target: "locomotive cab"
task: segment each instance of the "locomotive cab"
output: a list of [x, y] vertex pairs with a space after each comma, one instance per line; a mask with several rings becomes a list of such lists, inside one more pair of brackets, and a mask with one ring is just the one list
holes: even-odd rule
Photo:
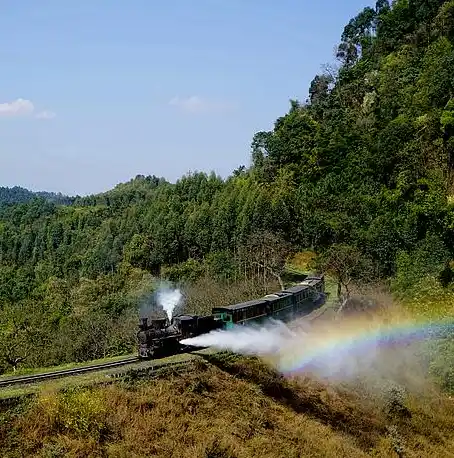
[[145, 317], [140, 319], [139, 328], [140, 331], [146, 331], [148, 327], [148, 318]]
[[173, 320], [173, 325], [177, 331], [181, 334], [182, 338], [188, 338], [194, 336], [197, 331], [197, 316], [185, 315], [176, 316]]

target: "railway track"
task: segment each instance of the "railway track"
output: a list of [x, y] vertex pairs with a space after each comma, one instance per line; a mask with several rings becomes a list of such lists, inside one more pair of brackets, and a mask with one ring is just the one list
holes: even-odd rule
[[25, 376], [13, 377], [6, 379], [0, 380], [0, 388], [16, 385], [24, 385], [40, 381], [76, 375], [108, 369], [119, 367], [139, 362], [140, 361], [138, 357], [129, 357], [129, 358], [118, 361], [80, 367], [73, 369], [61, 370], [53, 372]]
[[[25, 376], [10, 377], [4, 379], [0, 379], [0, 388], [18, 385], [25, 385], [37, 382], [87, 373], [120, 367], [139, 362], [140, 360], [138, 357], [134, 356], [119, 361], [83, 366], [78, 368], [62, 370], [51, 372]], [[314, 322], [321, 318], [329, 309], [323, 306], [321, 308], [301, 318], [308, 322]], [[167, 363], [162, 366], [167, 366], [177, 365], [181, 363]], [[189, 348], [181, 353], [193, 353]], [[198, 351], [208, 347], [204, 347], [202, 348], [197, 348]]]

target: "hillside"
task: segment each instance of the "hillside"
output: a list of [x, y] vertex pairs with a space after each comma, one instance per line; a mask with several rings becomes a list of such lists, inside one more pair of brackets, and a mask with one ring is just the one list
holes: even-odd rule
[[[338, 281], [340, 293], [346, 293], [351, 283], [377, 282], [388, 285], [416, 309], [414, 313], [453, 314], [454, 306], [452, 258], [454, 253], [453, 167], [454, 98], [454, 1], [424, 0], [398, 0], [392, 3], [381, 0], [373, 7], [367, 7], [345, 26], [337, 54], [337, 64], [312, 80], [307, 101], [291, 101], [289, 112], [277, 119], [271, 132], [258, 132], [253, 136], [250, 168], [239, 167], [227, 180], [202, 173], [188, 174], [173, 184], [155, 176], [140, 175], [106, 193], [75, 199], [72, 205], [59, 205], [44, 198], [0, 207], [0, 343], [3, 370], [11, 370], [14, 361], [33, 366], [87, 359], [131, 351], [138, 304], [149, 295], [156, 277], [168, 278], [202, 291], [201, 284], [211, 284], [207, 294], [222, 300], [224, 291], [241, 291], [236, 298], [265, 293], [281, 274], [288, 254], [309, 249], [319, 255], [314, 269], [327, 272]], [[187, 310], [209, 311], [210, 301], [203, 301], [200, 297]], [[425, 302], [425, 297], [436, 298], [439, 303]]]
[[400, 397], [385, 389], [380, 393], [366, 393], [363, 386], [337, 386], [306, 378], [286, 380], [254, 358], [234, 357], [226, 355], [195, 363], [178, 373], [168, 371], [153, 379], [141, 378], [124, 383], [71, 389], [58, 393], [49, 388], [32, 401], [23, 400], [13, 409], [0, 413], [0, 443], [4, 457], [27, 456], [33, 457], [56, 456], [89, 457], [101, 456], [118, 457], [204, 457], [241, 458], [261, 456], [268, 457], [361, 457], [372, 456], [389, 458], [394, 456], [417, 457], [452, 456], [453, 445], [454, 407], [452, 401], [432, 397], [429, 390], [424, 396], [411, 394]]
[[[184, 298], [176, 311], [205, 315], [215, 306], [255, 298], [279, 289], [286, 280], [286, 270], [326, 272], [332, 299], [350, 297], [342, 311], [332, 308], [325, 324], [299, 323], [280, 352], [258, 358], [222, 353], [201, 356], [182, 369], [132, 370], [119, 378], [87, 379], [84, 385], [65, 380], [64, 385], [44, 384], [37, 395], [0, 401], [0, 448], [4, 457], [199, 457], [203, 458], [292, 457], [451, 457], [454, 449], [454, 210], [454, 0], [379, 0], [350, 20], [341, 34], [335, 63], [312, 79], [307, 101], [291, 100], [288, 112], [277, 118], [272, 130], [253, 134], [250, 166], [237, 168], [225, 181], [213, 173], [191, 173], [172, 183], [153, 175], [140, 175], [101, 194], [65, 200], [66, 196], [40, 195], [18, 188], [0, 191], [0, 373], [115, 356], [135, 351], [138, 312], [142, 308], [161, 314], [151, 295], [164, 280], [182, 289]], [[435, 321], [444, 332], [426, 343], [421, 337]], [[310, 341], [308, 326], [317, 330]]]
[[0, 204], [14, 204], [30, 202], [32, 200], [39, 198], [43, 199], [49, 202], [52, 202], [56, 204], [63, 204], [68, 205], [72, 203], [74, 199], [68, 196], [66, 196], [60, 193], [44, 192], [45, 191], [33, 192], [18, 186], [10, 188], [6, 187], [0, 187]]

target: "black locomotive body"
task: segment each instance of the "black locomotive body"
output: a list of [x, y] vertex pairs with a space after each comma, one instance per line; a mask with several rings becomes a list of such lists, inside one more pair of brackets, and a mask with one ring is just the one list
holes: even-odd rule
[[137, 336], [138, 342], [139, 357], [143, 359], [156, 358], [167, 356], [189, 350], [189, 347], [181, 345], [180, 340], [204, 334], [216, 329], [231, 329], [238, 326], [243, 326], [255, 323], [259, 323], [271, 318], [279, 319], [285, 322], [302, 315], [307, 315], [324, 304], [326, 298], [324, 277], [308, 277], [297, 285], [252, 301], [220, 307], [212, 308], [212, 316], [181, 315], [174, 317], [170, 323], [168, 319], [160, 319], [150, 320], [142, 318]]
[[139, 357], [145, 359], [168, 356], [175, 354], [188, 349], [188, 347], [183, 347], [180, 343], [181, 340], [193, 337], [210, 332], [212, 330], [222, 328], [222, 322], [216, 319], [212, 316], [180, 315], [173, 318], [171, 325], [168, 319], [158, 319], [150, 320], [142, 317], [137, 336], [139, 349]]

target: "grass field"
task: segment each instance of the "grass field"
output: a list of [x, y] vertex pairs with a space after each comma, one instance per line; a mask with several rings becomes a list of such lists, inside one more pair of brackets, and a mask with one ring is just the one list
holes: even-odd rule
[[136, 355], [130, 354], [129, 355], [125, 355], [105, 358], [91, 361], [88, 362], [63, 364], [58, 366], [54, 366], [42, 368], [20, 368], [16, 370], [16, 372], [10, 371], [12, 372], [5, 373], [0, 376], [0, 381], [11, 377], [12, 376], [23, 376], [28, 375], [43, 374], [63, 370], [67, 370], [74, 369], [90, 365], [93, 365], [119, 361], [128, 357], [134, 356]]
[[[218, 458], [281, 457], [285, 458], [310, 457], [419, 457], [454, 457], [454, 400], [444, 393], [423, 372], [396, 371], [403, 380], [414, 377], [408, 389], [396, 390], [377, 377], [371, 387], [370, 380], [359, 377], [347, 381], [328, 381], [306, 374], [285, 378], [260, 359], [202, 350], [196, 355], [179, 355], [155, 362], [57, 380], [26, 388], [13, 388], [0, 392], [0, 399], [18, 395], [18, 399], [11, 404], [0, 404], [0, 449], [4, 458], [23, 457], [147, 457]], [[437, 304], [436, 297], [396, 301], [386, 292], [374, 292], [380, 307], [366, 312], [364, 318], [398, 323], [413, 317], [435, 317], [450, 310], [451, 305]], [[329, 311], [320, 322], [322, 329], [331, 330], [329, 320], [335, 316], [336, 283], [326, 277], [326, 288], [330, 295], [325, 308]], [[163, 366], [168, 362], [183, 362], [179, 369]], [[116, 379], [105, 377], [116, 372], [127, 376]], [[146, 364], [159, 368], [157, 372], [146, 371]], [[413, 367], [411, 357], [404, 367]], [[296, 269], [303, 269], [301, 259]], [[34, 394], [28, 399], [22, 394]]]
[[[454, 404], [448, 400], [438, 397], [423, 399], [408, 397], [405, 401], [405, 415], [387, 408], [382, 398], [367, 398], [361, 389], [327, 385], [307, 378], [285, 380], [258, 360], [225, 354], [212, 357], [206, 362], [193, 362], [183, 374], [167, 373], [156, 379], [139, 379], [135, 381], [75, 388], [63, 391], [50, 387], [40, 392], [36, 399], [24, 402], [0, 414], [0, 445], [3, 457], [29, 456], [34, 457], [178, 457], [198, 458], [219, 457], [223, 458], [272, 457], [391, 457], [396, 456], [419, 457], [453, 457]], [[401, 449], [404, 455], [397, 455]]]

